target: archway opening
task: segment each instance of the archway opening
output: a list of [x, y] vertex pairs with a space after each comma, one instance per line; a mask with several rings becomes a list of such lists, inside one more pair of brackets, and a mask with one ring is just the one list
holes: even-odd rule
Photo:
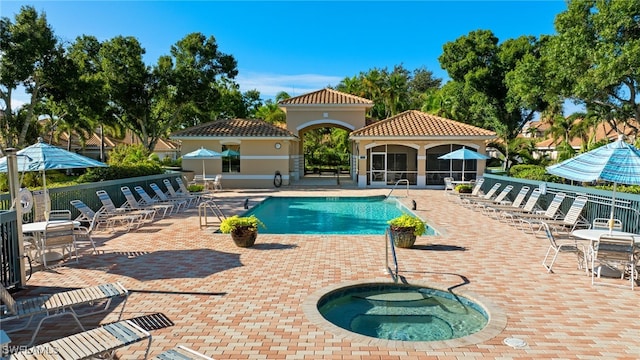
[[352, 144], [348, 137], [350, 131], [341, 127], [329, 126], [325, 124], [307, 128], [299, 132], [302, 139], [302, 153], [304, 157], [304, 175], [312, 174], [321, 176], [323, 175], [334, 176], [340, 173], [350, 173], [351, 165]]

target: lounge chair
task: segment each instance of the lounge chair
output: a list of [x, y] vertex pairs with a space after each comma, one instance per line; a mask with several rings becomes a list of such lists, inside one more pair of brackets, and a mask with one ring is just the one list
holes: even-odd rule
[[[144, 211], [142, 212], [121, 207], [116, 207], [109, 195], [105, 190], [99, 190], [95, 192], [103, 205], [99, 211], [102, 211], [110, 216], [120, 215], [121, 216], [127, 216], [129, 221], [127, 223], [127, 231], [128, 231], [135, 226], [136, 228], [141, 226], [146, 217], [148, 219], [150, 215], [149, 211]], [[151, 212], [155, 213], [154, 211]]]
[[183, 198], [170, 198], [160, 189], [158, 185], [154, 183], [150, 183], [149, 185], [156, 195], [155, 195], [154, 199], [165, 202], [171, 202], [175, 207], [176, 212], [179, 212], [181, 208], [185, 209], [188, 203], [188, 201]]
[[152, 358], [154, 360], [212, 360], [214, 359], [193, 350], [183, 346], [178, 346], [174, 348], [164, 352]]
[[152, 337], [150, 333], [129, 320], [124, 320], [113, 323], [104, 325], [94, 329], [88, 330], [46, 343], [9, 355], [9, 359], [22, 360], [37, 360], [54, 359], [75, 360], [95, 358], [113, 358], [115, 350], [146, 339], [148, 343], [144, 357], [146, 359], [150, 350]]
[[518, 215], [514, 219], [514, 223], [523, 231], [527, 225], [533, 232], [537, 232], [532, 228], [535, 223], [539, 224], [541, 220], [542, 221], [547, 221], [556, 219], [564, 215], [560, 210], [560, 208], [566, 196], [565, 193], [560, 192], [556, 194], [547, 208], [544, 212], [537, 212], [516, 214]]
[[151, 220], [153, 220], [158, 213], [162, 211], [162, 219], [166, 216], [167, 211], [173, 208], [172, 206], [162, 205], [158, 206], [151, 204], [143, 204], [137, 201], [133, 193], [128, 186], [122, 186], [121, 189], [122, 192], [125, 197], [126, 201], [123, 205], [123, 207], [128, 208], [139, 211], [149, 211]]
[[135, 216], [112, 214], [107, 213], [105, 209], [100, 209], [99, 211], [95, 212], [80, 200], [73, 200], [69, 202], [81, 213], [75, 220], [81, 222], [82, 224], [86, 224], [92, 228], [92, 230], [98, 231], [101, 226], [107, 228], [114, 228], [116, 222], [130, 224], [134, 220], [138, 221], [139, 217]]
[[509, 221], [513, 223], [516, 216], [528, 213], [534, 213], [537, 207], [537, 203], [539, 199], [541, 194], [540, 189], [536, 188], [532, 192], [525, 204], [522, 208], [511, 207], [503, 209], [500, 216], [500, 220], [503, 222]]
[[488, 198], [482, 197], [474, 199], [470, 199], [470, 201], [473, 205], [472, 208], [484, 211], [485, 206], [496, 205], [502, 205], [510, 203], [506, 200], [506, 198], [513, 189], [513, 185], [506, 185], [496, 197]]
[[[26, 299], [14, 299], [4, 286], [0, 285], [0, 298], [4, 305], [0, 306], [0, 326], [6, 333], [27, 329], [35, 316], [44, 316], [39, 322], [29, 344], [33, 343], [44, 321], [56, 317], [70, 315], [83, 330], [85, 329], [79, 320], [80, 317], [97, 314], [106, 311], [110, 305], [113, 298], [124, 297], [126, 302], [129, 292], [119, 283], [111, 283], [57, 293], [49, 295], [44, 295]], [[107, 300], [103, 307], [93, 312], [78, 315], [76, 308], [80, 306], [90, 305]], [[6, 323], [26, 318], [29, 320], [21, 327], [9, 330]], [[123, 316], [124, 304], [119, 316]]]
[[190, 192], [185, 185], [184, 181], [180, 178], [175, 178], [176, 182], [180, 188], [176, 191], [178, 195], [185, 196], [190, 196], [195, 198], [195, 205], [199, 204], [201, 200], [201, 195]]
[[634, 236], [627, 236], [603, 234], [598, 241], [592, 243], [589, 250], [591, 262], [591, 269], [592, 285], [596, 284], [596, 278], [601, 278], [604, 269], [609, 269], [618, 272], [622, 280], [626, 274], [629, 274], [631, 290], [633, 290], [638, 277], [638, 273], [637, 264], [640, 259], [640, 249], [636, 246]]
[[524, 201], [524, 200], [530, 189], [528, 186], [523, 186], [518, 193], [512, 202], [509, 204], [503, 201], [504, 202], [493, 204], [487, 204], [483, 209], [484, 214], [495, 218], [499, 218], [500, 211], [516, 208], [514, 209], [519, 209]]
[[590, 228], [591, 224], [581, 217], [581, 214], [588, 200], [586, 196], [577, 196], [574, 200], [570, 208], [562, 219], [545, 219], [547, 220], [532, 218], [525, 221], [531, 226], [535, 224], [542, 224], [543, 220], [555, 233], [569, 233], [577, 228]]
[[198, 197], [194, 196], [192, 196], [189, 194], [181, 194], [176, 191], [171, 183], [169, 179], [164, 179], [163, 182], [167, 190], [169, 200], [170, 199], [180, 199], [188, 201], [186, 207], [192, 207], [195, 203], [196, 205], [197, 201]]
[[450, 196], [450, 199], [459, 200], [459, 201], [467, 197], [477, 197], [481, 195], [481, 191], [482, 185], [484, 182], [484, 178], [479, 178], [476, 182], [471, 192], [472, 193], [457, 193], [454, 191], [448, 191], [444, 194]]
[[[583, 251], [577, 246], [576, 240], [568, 237], [561, 238], [555, 237], [546, 221], [541, 223], [550, 244], [542, 263], [547, 270], [547, 272], [552, 272], [552, 268], [557, 258], [559, 253], [564, 253], [568, 252], [576, 254], [578, 262], [578, 268], [582, 270], [584, 256]], [[553, 256], [550, 263], [547, 265], [547, 260], [553, 251]]]
[[489, 190], [486, 194], [482, 195], [472, 196], [474, 195], [465, 194], [469, 196], [462, 196], [461, 198], [461, 202], [463, 206], [468, 207], [473, 207], [475, 203], [474, 204], [474, 200], [479, 199], [483, 199], [487, 200], [492, 199], [494, 198], [495, 194], [502, 185], [500, 184], [502, 183], [495, 183]]
[[139, 195], [141, 200], [139, 203], [141, 206], [145, 206], [154, 208], [164, 210], [162, 218], [164, 218], [167, 212], [170, 214], [174, 212], [175, 206], [170, 202], [162, 202], [158, 200], [154, 199], [140, 186], [135, 186], [134, 189]]

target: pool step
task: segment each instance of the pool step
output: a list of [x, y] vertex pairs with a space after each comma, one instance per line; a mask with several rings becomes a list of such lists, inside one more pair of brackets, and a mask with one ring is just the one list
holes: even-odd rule
[[353, 298], [355, 298], [368, 301], [377, 306], [406, 307], [429, 306], [435, 306], [440, 304], [439, 301], [425, 294], [417, 292], [391, 292], [385, 293], [367, 296], [360, 296], [354, 295]]
[[454, 333], [450, 324], [446, 321], [434, 315], [384, 315], [362, 314], [353, 318], [350, 325], [350, 329], [354, 332], [369, 336], [391, 340], [414, 341], [423, 341], [446, 340], [451, 339]]

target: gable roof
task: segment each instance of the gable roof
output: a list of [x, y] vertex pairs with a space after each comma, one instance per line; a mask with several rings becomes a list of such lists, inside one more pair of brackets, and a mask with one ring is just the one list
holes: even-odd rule
[[262, 120], [252, 119], [223, 119], [202, 124], [179, 131], [173, 133], [170, 137], [173, 139], [189, 139], [202, 138], [225, 137], [272, 138], [276, 137], [281, 138], [298, 138], [292, 133], [285, 129], [266, 122]]
[[350, 138], [388, 138], [392, 137], [397, 138], [458, 138], [462, 137], [467, 138], [471, 137], [478, 139], [492, 139], [497, 136], [494, 132], [474, 126], [415, 110], [409, 110], [389, 118], [364, 127], [351, 133]]
[[373, 107], [374, 103], [371, 100], [335, 90], [328, 88], [320, 90], [294, 97], [280, 101], [278, 105], [282, 106], [295, 105], [363, 105], [367, 107]]

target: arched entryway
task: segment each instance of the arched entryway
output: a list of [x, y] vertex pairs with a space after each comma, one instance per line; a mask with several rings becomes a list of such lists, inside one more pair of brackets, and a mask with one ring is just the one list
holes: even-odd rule
[[340, 174], [351, 175], [353, 147], [352, 142], [348, 139], [349, 134], [353, 129], [347, 124], [334, 121], [312, 121], [297, 129], [300, 138], [299, 149], [301, 157], [299, 166], [304, 170], [303, 176], [339, 176]]

